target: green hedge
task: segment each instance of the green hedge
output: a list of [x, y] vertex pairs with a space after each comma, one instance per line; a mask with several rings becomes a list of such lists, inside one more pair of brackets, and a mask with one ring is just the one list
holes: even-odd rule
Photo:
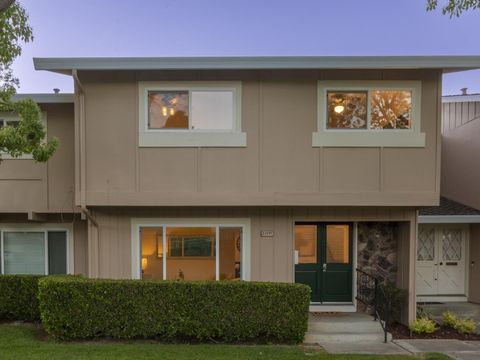
[[38, 281], [43, 276], [31, 275], [0, 275], [0, 319], [34, 321], [40, 320], [38, 297]]
[[39, 284], [39, 293], [41, 316], [44, 327], [51, 336], [57, 339], [85, 339], [99, 337], [124, 339], [135, 338], [157, 338], [168, 341], [180, 339], [205, 341], [212, 340], [229, 342], [250, 341], [301, 342], [307, 329], [308, 311], [310, 299], [310, 290], [307, 286], [298, 284], [243, 282], [208, 282], [74, 279], [62, 278], [43, 278]]

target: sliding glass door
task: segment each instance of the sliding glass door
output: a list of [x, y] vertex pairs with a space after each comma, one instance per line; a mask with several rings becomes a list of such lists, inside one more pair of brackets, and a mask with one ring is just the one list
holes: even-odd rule
[[141, 279], [187, 280], [237, 280], [242, 279], [242, 247], [244, 230], [243, 226], [210, 224], [204, 226], [192, 225], [163, 224], [158, 226], [139, 226]]

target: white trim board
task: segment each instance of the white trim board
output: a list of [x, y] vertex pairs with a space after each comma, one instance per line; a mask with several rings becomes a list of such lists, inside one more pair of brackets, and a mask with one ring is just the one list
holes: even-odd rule
[[436, 295], [438, 296], [430, 295], [417, 295], [417, 303], [420, 302], [440, 302], [444, 303], [453, 302], [467, 302], [468, 300], [467, 296], [463, 295], [453, 296], [448, 296]]
[[430, 215], [418, 215], [418, 223], [423, 224], [461, 224], [476, 223], [480, 223], [480, 215], [434, 215], [436, 216]]

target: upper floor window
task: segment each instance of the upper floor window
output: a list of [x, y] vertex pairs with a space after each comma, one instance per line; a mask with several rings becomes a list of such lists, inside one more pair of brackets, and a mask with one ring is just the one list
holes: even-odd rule
[[246, 136], [241, 131], [241, 83], [237, 82], [172, 82], [150, 83], [144, 82], [139, 84], [140, 91], [139, 108], [139, 145], [156, 147], [213, 147], [246, 146]]
[[420, 132], [421, 82], [414, 81], [318, 81], [318, 131], [313, 134], [313, 146], [365, 147], [369, 146], [394, 147], [425, 147], [425, 134]]

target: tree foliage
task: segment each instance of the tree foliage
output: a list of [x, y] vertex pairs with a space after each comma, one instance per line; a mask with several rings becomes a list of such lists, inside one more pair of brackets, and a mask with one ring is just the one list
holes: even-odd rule
[[47, 142], [45, 140], [46, 132], [41, 119], [41, 111], [37, 104], [31, 99], [26, 99], [14, 102], [12, 98], [19, 83], [18, 79], [13, 75], [12, 66], [14, 59], [21, 55], [22, 50], [21, 45], [33, 40], [33, 33], [28, 21], [28, 15], [23, 7], [16, 1], [0, 0], [0, 113], [15, 113], [20, 119], [18, 126], [7, 125], [0, 128], [0, 161], [2, 153], [15, 157], [25, 154], [32, 154], [34, 160], [45, 163], [58, 147], [58, 140], [54, 138]]
[[[480, 0], [447, 0], [446, 3], [442, 7], [442, 11], [443, 15], [448, 14], [452, 17], [454, 16], [458, 17], [465, 11], [471, 9], [480, 9]], [[430, 11], [437, 9], [439, 1], [437, 0], [427, 0], [427, 10]]]

